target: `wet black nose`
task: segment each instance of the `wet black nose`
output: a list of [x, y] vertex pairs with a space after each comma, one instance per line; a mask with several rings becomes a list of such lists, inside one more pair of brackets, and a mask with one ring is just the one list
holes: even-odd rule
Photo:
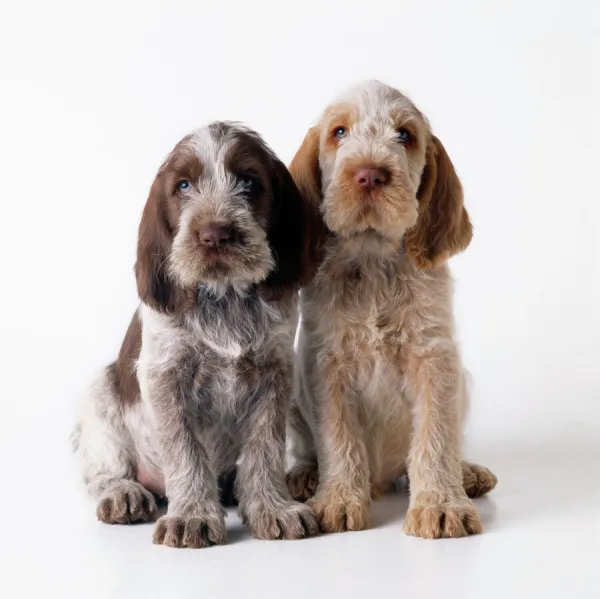
[[201, 228], [198, 233], [201, 244], [206, 247], [213, 248], [217, 248], [233, 242], [233, 228], [226, 226], [215, 227], [210, 226]]

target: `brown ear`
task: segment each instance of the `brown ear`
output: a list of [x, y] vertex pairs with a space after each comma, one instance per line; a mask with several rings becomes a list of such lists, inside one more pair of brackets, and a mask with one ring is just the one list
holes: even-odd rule
[[453, 255], [465, 249], [470, 243], [472, 236], [472, 226], [463, 204], [463, 194], [461, 185], [452, 163], [441, 142], [437, 137], [431, 136], [427, 149], [426, 163], [417, 195], [419, 206], [419, 216], [416, 225], [406, 233], [406, 251], [420, 269], [430, 269], [438, 267]]
[[325, 225], [320, 209], [322, 201], [322, 180], [319, 162], [320, 128], [314, 125], [307, 133], [300, 147], [290, 165], [290, 172], [297, 186], [301, 196], [306, 214], [308, 231], [307, 241], [309, 246], [307, 250], [307, 282], [313, 277], [323, 258], [325, 244], [332, 234]]
[[154, 309], [166, 313], [180, 312], [193, 302], [193, 294], [186, 290], [174, 281], [169, 272], [169, 260], [174, 234], [166, 213], [166, 205], [163, 184], [159, 175], [154, 182], [144, 209], [138, 233], [137, 260], [135, 266], [138, 294], [142, 302]]
[[306, 216], [299, 192], [287, 168], [279, 159], [273, 157], [272, 174], [272, 181], [273, 197], [267, 233], [267, 237], [275, 262], [275, 267], [264, 282], [259, 285], [259, 293], [265, 300], [272, 301], [281, 299], [294, 293], [304, 281], [306, 260], [306, 243], [307, 229]]

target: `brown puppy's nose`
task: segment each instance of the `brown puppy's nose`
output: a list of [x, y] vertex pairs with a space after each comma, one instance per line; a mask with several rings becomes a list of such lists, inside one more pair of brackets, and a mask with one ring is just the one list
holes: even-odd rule
[[231, 227], [223, 226], [221, 227], [204, 227], [200, 229], [198, 233], [201, 244], [206, 247], [216, 248], [230, 243], [233, 239], [233, 231]]
[[371, 168], [359, 168], [355, 174], [355, 180], [362, 189], [369, 190], [382, 186], [386, 183], [388, 176], [387, 171], [383, 169]]

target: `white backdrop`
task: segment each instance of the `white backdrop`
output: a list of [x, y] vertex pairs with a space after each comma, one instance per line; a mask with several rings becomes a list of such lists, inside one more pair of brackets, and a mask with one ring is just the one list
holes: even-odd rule
[[560, 454], [568, 438], [600, 439], [600, 201], [598, 179], [600, 152], [599, 84], [600, 22], [598, 2], [580, 0], [412, 1], [394, 0], [266, 2], [206, 2], [180, 0], [39, 2], [3, 3], [0, 18], [0, 188], [1, 216], [0, 251], [0, 445], [7, 488], [55, 488], [68, 457], [67, 439], [75, 403], [96, 371], [115, 356], [137, 299], [132, 275], [138, 222], [152, 179], [165, 154], [190, 129], [214, 119], [240, 119], [259, 131], [287, 163], [321, 110], [342, 88], [367, 78], [378, 78], [405, 91], [428, 116], [437, 135], [442, 139], [462, 179], [475, 232], [474, 243], [451, 264], [456, 278], [456, 316], [465, 361], [475, 385], [467, 437], [497, 447], [507, 443], [526, 454], [532, 436]]

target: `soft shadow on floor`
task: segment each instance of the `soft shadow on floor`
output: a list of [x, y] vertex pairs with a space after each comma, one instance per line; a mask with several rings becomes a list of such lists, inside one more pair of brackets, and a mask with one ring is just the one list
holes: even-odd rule
[[249, 529], [236, 517], [230, 517], [232, 516], [231, 512], [235, 510], [228, 511], [227, 526], [227, 539], [228, 543], [236, 543], [245, 540], [250, 539], [251, 535]]
[[538, 438], [508, 439], [485, 443], [473, 443], [467, 450], [467, 458], [491, 469], [498, 478], [498, 485], [489, 495], [475, 502], [483, 521], [485, 529], [492, 530], [498, 525], [497, 513], [502, 515], [502, 528], [550, 516], [563, 517], [569, 513], [578, 514], [583, 511], [596, 510], [600, 489], [600, 477], [592, 474], [600, 460], [600, 435], [594, 435], [586, 431], [579, 432], [570, 430]]

